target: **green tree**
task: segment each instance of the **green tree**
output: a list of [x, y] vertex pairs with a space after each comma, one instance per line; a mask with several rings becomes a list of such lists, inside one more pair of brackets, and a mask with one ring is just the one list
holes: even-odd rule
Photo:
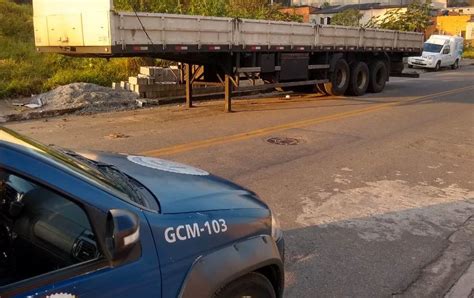
[[401, 8], [391, 10], [380, 16], [372, 18], [366, 25], [366, 27], [388, 29], [393, 30], [408, 31], [423, 32], [432, 22], [430, 14], [431, 10], [431, 4], [428, 0], [425, 4], [418, 1], [416, 1], [408, 6], [406, 10]]
[[227, 10], [228, 2], [225, 0], [190, 0], [187, 9], [187, 13], [192, 15], [215, 16], [224, 16], [227, 14]]
[[184, 6], [183, 1], [175, 0], [158, 0], [160, 1], [152, 0], [114, 0], [114, 6], [116, 10], [127, 11], [147, 12], [168, 13], [184, 13]]
[[359, 26], [360, 19], [361, 19], [363, 15], [359, 10], [353, 9], [348, 9], [341, 12], [335, 14], [331, 19], [331, 25], [352, 26]]
[[177, 13], [208, 16], [225, 16], [237, 18], [259, 19], [285, 21], [291, 21], [302, 22], [301, 16], [280, 12], [281, 5], [270, 5], [268, 0], [158, 0], [115, 0], [114, 5], [116, 10], [152, 12], [169, 13]]
[[323, 2], [325, 3], [321, 4], [320, 8], [323, 9], [325, 9], [331, 6], [329, 2]]

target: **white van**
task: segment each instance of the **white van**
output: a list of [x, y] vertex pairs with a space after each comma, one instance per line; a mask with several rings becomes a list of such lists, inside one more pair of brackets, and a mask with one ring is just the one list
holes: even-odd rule
[[458, 68], [462, 57], [464, 40], [463, 37], [442, 35], [432, 35], [424, 44], [422, 56], [408, 58], [408, 67], [411, 68], [415, 66], [418, 67], [433, 69], [437, 71], [442, 67], [450, 67], [454, 69]]

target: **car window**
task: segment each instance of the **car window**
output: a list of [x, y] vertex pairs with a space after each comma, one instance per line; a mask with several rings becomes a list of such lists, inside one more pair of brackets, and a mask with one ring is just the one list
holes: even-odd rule
[[20, 177], [0, 169], [0, 287], [92, 260], [100, 258], [101, 254], [96, 243], [96, 238], [86, 213], [77, 203], [46, 188], [31, 182]]

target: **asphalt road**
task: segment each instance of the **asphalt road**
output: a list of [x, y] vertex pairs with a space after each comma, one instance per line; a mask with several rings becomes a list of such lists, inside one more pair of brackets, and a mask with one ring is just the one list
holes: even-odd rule
[[[383, 93], [354, 98], [318, 97], [314, 95], [293, 96], [290, 100], [279, 98], [237, 101], [231, 114], [222, 113], [223, 102], [202, 103], [190, 111], [178, 106], [86, 116], [71, 116], [6, 125], [42, 141], [76, 149], [109, 150], [119, 152], [144, 153], [191, 164], [232, 180], [257, 192], [274, 209], [282, 224], [287, 242], [286, 297], [387, 297], [393, 294], [429, 296], [445, 293], [472, 263], [474, 252], [474, 67], [465, 67], [455, 71], [448, 70], [423, 74], [421, 79], [392, 79]], [[292, 138], [295, 145], [279, 145], [266, 142], [270, 138]]]

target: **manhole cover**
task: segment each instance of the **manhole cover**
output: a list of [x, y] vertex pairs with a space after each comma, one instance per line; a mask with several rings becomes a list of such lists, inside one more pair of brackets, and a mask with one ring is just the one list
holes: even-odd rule
[[280, 145], [291, 145], [289, 146], [298, 145], [300, 142], [301, 141], [295, 138], [279, 137], [273, 137], [268, 139], [267, 138], [267, 142], [271, 144]]

